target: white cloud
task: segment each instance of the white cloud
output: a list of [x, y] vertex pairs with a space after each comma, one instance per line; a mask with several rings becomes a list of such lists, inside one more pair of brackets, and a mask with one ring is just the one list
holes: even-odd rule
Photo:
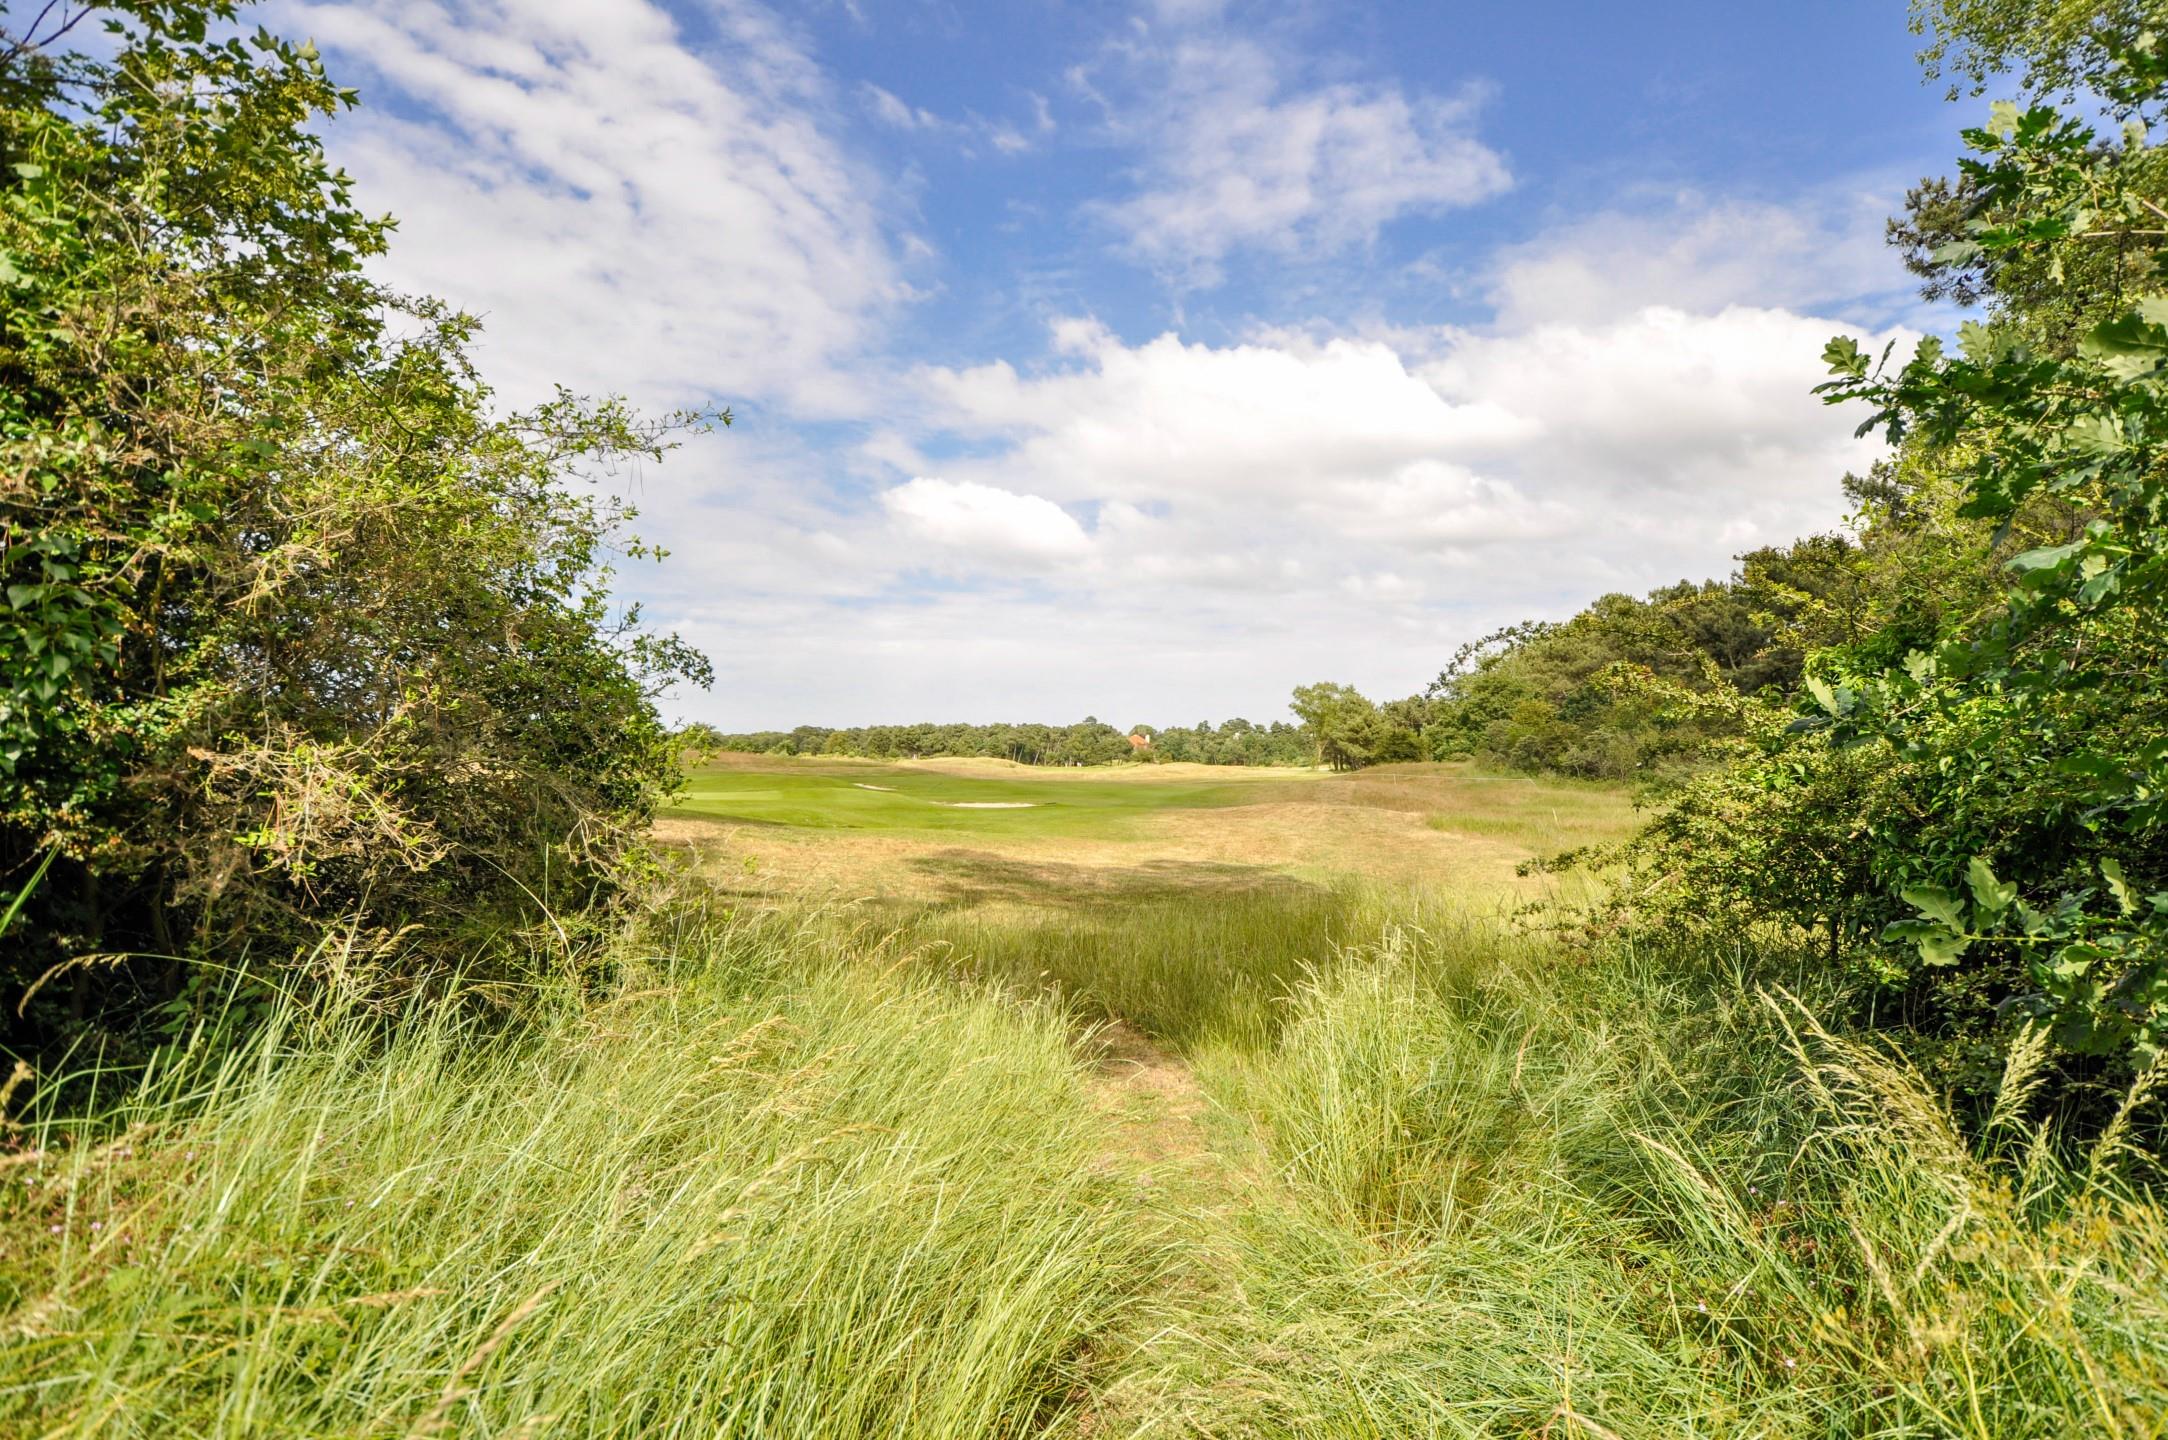
[[1610, 207], [1547, 229], [1535, 240], [1507, 248], [1494, 257], [1488, 289], [1500, 328], [1515, 329], [1548, 322], [1601, 323], [1656, 305], [1706, 313], [1732, 305], [1810, 309], [1869, 299], [1876, 313], [1886, 313], [1912, 286], [1884, 239], [1885, 220], [1902, 197], [1895, 187], [1826, 188], [1794, 205], [1718, 199], [1689, 191], [1634, 208]]
[[[963, 119], [948, 119], [926, 108], [911, 105], [893, 92], [869, 82], [861, 85], [860, 91], [866, 110], [883, 126], [908, 133], [942, 137], [956, 144], [966, 156], [974, 154], [976, 144], [984, 142], [1002, 155], [1013, 156], [1035, 149], [1037, 141], [1017, 125], [972, 114]], [[1032, 95], [1033, 107], [1032, 129], [1041, 136], [1055, 128], [1043, 97]]]
[[[1200, 710], [1276, 714], [1293, 682], [1332, 675], [1381, 694], [1417, 689], [1458, 642], [1513, 619], [1571, 613], [1599, 593], [1721, 573], [1741, 550], [1831, 528], [1843, 515], [1839, 479], [1877, 453], [1810, 393], [1833, 321], [1744, 306], [1700, 314], [1655, 306], [1605, 321], [1489, 333], [1444, 328], [1361, 338], [1263, 330], [1244, 343], [1213, 346], [1166, 335], [1131, 345], [1088, 319], [1057, 324], [1050, 367], [1029, 373], [1003, 363], [917, 374], [923, 429], [877, 431], [858, 456], [869, 475], [889, 474], [870, 513], [811, 502], [779, 484], [761, 514], [739, 503], [717, 583], [689, 585], [679, 614], [729, 673], [765, 677], [742, 696], [723, 684], [709, 713], [730, 722], [1097, 713], [1166, 721]], [[807, 667], [809, 647], [851, 683]], [[930, 570], [948, 583], [930, 594], [912, 578]]]
[[695, 38], [651, 0], [476, 0], [379, 0], [371, 5], [288, 4], [288, 29], [312, 34], [365, 97], [364, 109], [333, 127], [332, 154], [357, 177], [365, 203], [401, 219], [388, 268], [393, 282], [482, 314], [487, 328], [480, 352], [492, 378], [516, 400], [532, 399], [560, 380], [582, 389], [627, 391], [649, 404], [755, 399], [848, 408], [855, 387], [837, 363], [862, 347], [883, 312], [908, 294], [876, 208], [881, 186], [830, 137], [827, 82], [787, 32], [754, 6], [725, 2], [707, 17], [717, 33]]
[[[718, 662], [717, 690], [683, 708], [732, 724], [936, 716], [1188, 720], [1199, 712], [1275, 714], [1293, 682], [1332, 676], [1387, 694], [1416, 689], [1459, 641], [1518, 617], [1567, 614], [1598, 593], [1721, 572], [1739, 550], [1827, 528], [1840, 519], [1839, 478], [1874, 453], [1809, 393], [1835, 313], [1889, 314], [1865, 199], [1834, 220], [1696, 195], [1595, 211], [1478, 266], [1498, 313], [1485, 328], [1257, 330], [1227, 344], [1171, 333], [1128, 340], [1086, 317], [1052, 324], [1045, 359], [897, 369], [880, 358], [914, 242], [886, 221], [901, 201], [842, 145], [839, 111], [860, 107], [898, 128], [1003, 150], [1055, 133], [1052, 112], [1034, 95], [1029, 123], [949, 120], [873, 87], [837, 92], [790, 29], [744, 0], [676, 18], [649, 0], [378, 0], [287, 7], [358, 79], [373, 107], [333, 129], [333, 156], [358, 175], [364, 204], [402, 216], [391, 278], [484, 313], [486, 371], [516, 399], [558, 379], [655, 403], [750, 400], [755, 421], [811, 415], [865, 426], [854, 438], [757, 422], [687, 450], [643, 496], [650, 531], [678, 554], [629, 585]], [[1397, 216], [1476, 202], [1509, 183], [1503, 160], [1471, 134], [1472, 97], [1415, 94], [1393, 84], [1316, 83], [1261, 37], [1232, 34], [1213, 0], [1163, 0], [1158, 18], [1087, 76], [1112, 96], [1105, 133], [1140, 157], [1129, 188], [1100, 209], [1141, 256], [1197, 280], [1237, 252], [1310, 259], [1369, 244]]]
[[881, 123], [898, 129], [909, 130], [938, 128], [942, 125], [939, 117], [924, 109], [912, 107], [892, 92], [869, 82], [862, 86], [862, 92], [872, 113]]
[[[1365, 339], [1264, 331], [1245, 343], [1211, 347], [1168, 335], [1131, 345], [1087, 320], [1057, 325], [1052, 368], [1027, 374], [1005, 364], [919, 374], [931, 425], [969, 443], [940, 480], [913, 479], [883, 494], [886, 516], [924, 544], [900, 549], [870, 530], [857, 543], [861, 578], [943, 559], [968, 590], [902, 608], [920, 660], [952, 678], [947, 688], [895, 673], [891, 682], [929, 714], [993, 714], [1027, 707], [977, 703], [971, 684], [982, 678], [996, 696], [1080, 696], [1064, 707], [1169, 719], [1213, 695], [1218, 708], [1275, 713], [1295, 679], [1333, 675], [1388, 694], [1417, 689], [1456, 641], [1529, 614], [1565, 615], [1599, 593], [1721, 573], [1740, 550], [1830, 528], [1842, 515], [1839, 480], [1876, 453], [1809, 393], [1832, 321], [1740, 306], [1702, 315], [1654, 306], [1603, 322], [1488, 334], [1444, 329]], [[823, 631], [853, 653], [889, 644], [858, 631], [862, 606]], [[889, 432], [872, 442], [881, 465], [919, 463], [916, 444]], [[1061, 658], [981, 634], [987, 626], [1036, 635]]]
[[918, 477], [881, 493], [881, 504], [912, 534], [954, 555], [996, 564], [1013, 559], [1056, 560], [1081, 556], [1090, 544], [1081, 524], [1057, 505], [1037, 495], [1020, 494], [984, 484]]
[[1302, 90], [1289, 85], [1290, 59], [1220, 22], [1217, 5], [1162, 6], [1163, 24], [1114, 49], [1101, 71], [1078, 71], [1075, 82], [1108, 105], [1112, 133], [1142, 151], [1134, 194], [1096, 207], [1138, 255], [1201, 284], [1216, 282], [1220, 261], [1239, 248], [1254, 248], [1282, 255], [1324, 256], [1372, 241], [1384, 225], [1404, 215], [1469, 205], [1501, 193], [1512, 183], [1504, 159], [1468, 132], [1481, 92], [1472, 87], [1451, 95], [1409, 94], [1397, 84], [1330, 84]]
[[[1002, 364], [923, 374], [932, 417], [966, 435], [1004, 440], [1007, 448], [948, 466], [951, 475], [1016, 486], [1078, 506], [1113, 501], [1156, 507], [1121, 542], [1134, 553], [1159, 546], [1198, 565], [1239, 553], [1295, 558], [1319, 580], [1375, 561], [1378, 547], [1450, 559], [1472, 591], [1494, 580], [1509, 590], [1531, 544], [1546, 547], [1545, 563], [1591, 576], [1658, 580], [1722, 567], [1732, 536], [1778, 541], [1834, 522], [1839, 477], [1871, 452], [1808, 392], [1819, 377], [1818, 351], [1838, 323], [1737, 306], [1709, 316], [1656, 307], [1606, 323], [1492, 334], [1446, 329], [1383, 339], [1310, 339], [1283, 331], [1220, 348], [1164, 336], [1133, 346], [1087, 324], [1064, 322], [1056, 339], [1075, 359], [1038, 376]], [[1261, 588], [1284, 587], [1288, 571], [1272, 562], [1243, 571]], [[1510, 547], [1483, 581], [1465, 567], [1483, 547]]]
[[1340, 338], [1297, 350], [1284, 341], [1213, 347], [1165, 335], [1133, 347], [1088, 322], [1066, 321], [1055, 326], [1056, 346], [1082, 362], [1028, 378], [1004, 362], [966, 370], [929, 370], [921, 377], [936, 418], [969, 433], [1013, 436], [1016, 448], [1003, 459], [978, 465], [1021, 468], [1039, 488], [1067, 499], [1157, 500], [1173, 495], [1233, 495], [1284, 500], [1314, 493], [1319, 485], [1377, 477], [1444, 450], [1479, 454], [1509, 444], [1525, 432], [1525, 420], [1484, 400], [1456, 405], [1407, 369], [1401, 357], [1383, 342]]

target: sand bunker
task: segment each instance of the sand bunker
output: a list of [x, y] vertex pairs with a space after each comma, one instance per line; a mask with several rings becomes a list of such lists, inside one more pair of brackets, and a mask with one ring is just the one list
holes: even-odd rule
[[881, 786], [862, 782], [853, 782], [855, 788], [894, 793], [894, 787]]

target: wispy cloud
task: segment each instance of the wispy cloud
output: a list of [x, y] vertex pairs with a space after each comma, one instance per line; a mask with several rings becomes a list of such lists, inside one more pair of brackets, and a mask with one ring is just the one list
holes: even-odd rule
[[1035, 149], [1040, 138], [1056, 128], [1044, 98], [1031, 94], [1031, 118], [1022, 124], [968, 113], [961, 118], [947, 118], [925, 107], [912, 105], [888, 89], [866, 81], [859, 88], [866, 109], [873, 119], [889, 129], [947, 139], [968, 155], [983, 144], [1004, 155], [1017, 155]]
[[835, 140], [829, 82], [787, 29], [756, 7], [730, 3], [711, 13], [712, 34], [690, 34], [671, 13], [647, 0], [557, 0], [544, 6], [507, 0], [412, 0], [398, 5], [289, 4], [287, 22], [331, 49], [368, 104], [334, 134], [336, 154], [358, 178], [368, 203], [400, 217], [391, 277], [485, 316], [484, 357], [493, 378], [515, 397], [528, 398], [559, 379], [589, 389], [628, 390], [652, 404], [760, 398], [819, 408], [852, 407], [855, 385], [843, 364], [864, 346], [884, 314], [910, 293], [883, 225], [880, 179]]
[[1411, 93], [1395, 81], [1302, 85], [1295, 53], [1250, 37], [1223, 20], [1216, 5], [1167, 6], [1097, 62], [1072, 72], [1072, 83], [1104, 104], [1111, 136], [1138, 154], [1132, 192], [1094, 207], [1135, 254], [1195, 285], [1216, 284], [1225, 258], [1239, 249], [1321, 258], [1368, 242], [1397, 217], [1475, 204], [1510, 188], [1506, 160], [1472, 134], [1483, 91], [1473, 84], [1447, 94]]

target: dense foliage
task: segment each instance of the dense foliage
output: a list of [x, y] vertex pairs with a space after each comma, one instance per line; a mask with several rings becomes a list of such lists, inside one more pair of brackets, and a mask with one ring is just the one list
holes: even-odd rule
[[675, 755], [649, 701], [661, 683], [702, 670], [698, 657], [613, 611], [602, 587], [626, 510], [580, 481], [588, 468], [660, 453], [663, 435], [616, 404], [560, 398], [522, 415], [501, 415], [467, 363], [472, 321], [433, 302], [391, 295], [364, 271], [391, 227], [360, 212], [308, 126], [352, 102], [308, 47], [238, 30], [230, 3], [131, 0], [90, 10], [47, 6], [43, 33], [0, 33], [0, 912], [17, 911], [0, 947], [0, 994], [32, 1044], [182, 1006], [189, 959], [277, 959], [303, 950], [335, 920], [364, 935], [511, 923], [600, 894], [675, 772]]
[[[1727, 936], [1767, 923], [1809, 934], [1853, 978], [1863, 1015], [1898, 1026], [1943, 1082], [1978, 1094], [1992, 1090], [2012, 1038], [2043, 1026], [2072, 1081], [2158, 1065], [2168, 1036], [2168, 584], [2168, 298], [2161, 264], [2168, 167], [2147, 137], [2168, 85], [2157, 43], [2102, 21], [2075, 38], [2045, 21], [2026, 32], [2002, 24], [2021, 6], [1969, 6], [1985, 29], [1946, 31], [1940, 53], [2029, 66], [2036, 83], [2099, 95], [2124, 125], [2116, 140], [2046, 105], [1996, 104], [1955, 181], [1923, 183], [1892, 233], [1931, 295], [1985, 308], [1952, 355], [1933, 337], [1902, 363], [1832, 341], [1827, 400], [1874, 407], [1866, 424], [1893, 442], [1893, 458], [1850, 486], [1859, 507], [1854, 534], [1750, 555], [1730, 582], [1606, 600], [1563, 625], [1526, 627], [1443, 676], [1444, 724], [1510, 764], [1612, 774], [1675, 760], [1666, 804], [1625, 854], [1634, 875], [1621, 906], [1628, 923]], [[1689, 621], [1712, 598], [1743, 621], [1690, 634]], [[1747, 636], [1744, 664], [1708, 638]]]

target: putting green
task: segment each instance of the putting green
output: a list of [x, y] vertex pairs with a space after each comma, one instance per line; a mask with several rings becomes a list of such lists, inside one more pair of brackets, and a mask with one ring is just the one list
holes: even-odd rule
[[730, 765], [695, 770], [673, 813], [684, 816], [811, 829], [968, 834], [996, 836], [1074, 836], [1119, 834], [1128, 819], [1152, 812], [1256, 802], [1261, 786], [1302, 783], [1298, 780], [1170, 781], [1112, 772], [1107, 779], [967, 776], [898, 766], [801, 764], [758, 768]]

